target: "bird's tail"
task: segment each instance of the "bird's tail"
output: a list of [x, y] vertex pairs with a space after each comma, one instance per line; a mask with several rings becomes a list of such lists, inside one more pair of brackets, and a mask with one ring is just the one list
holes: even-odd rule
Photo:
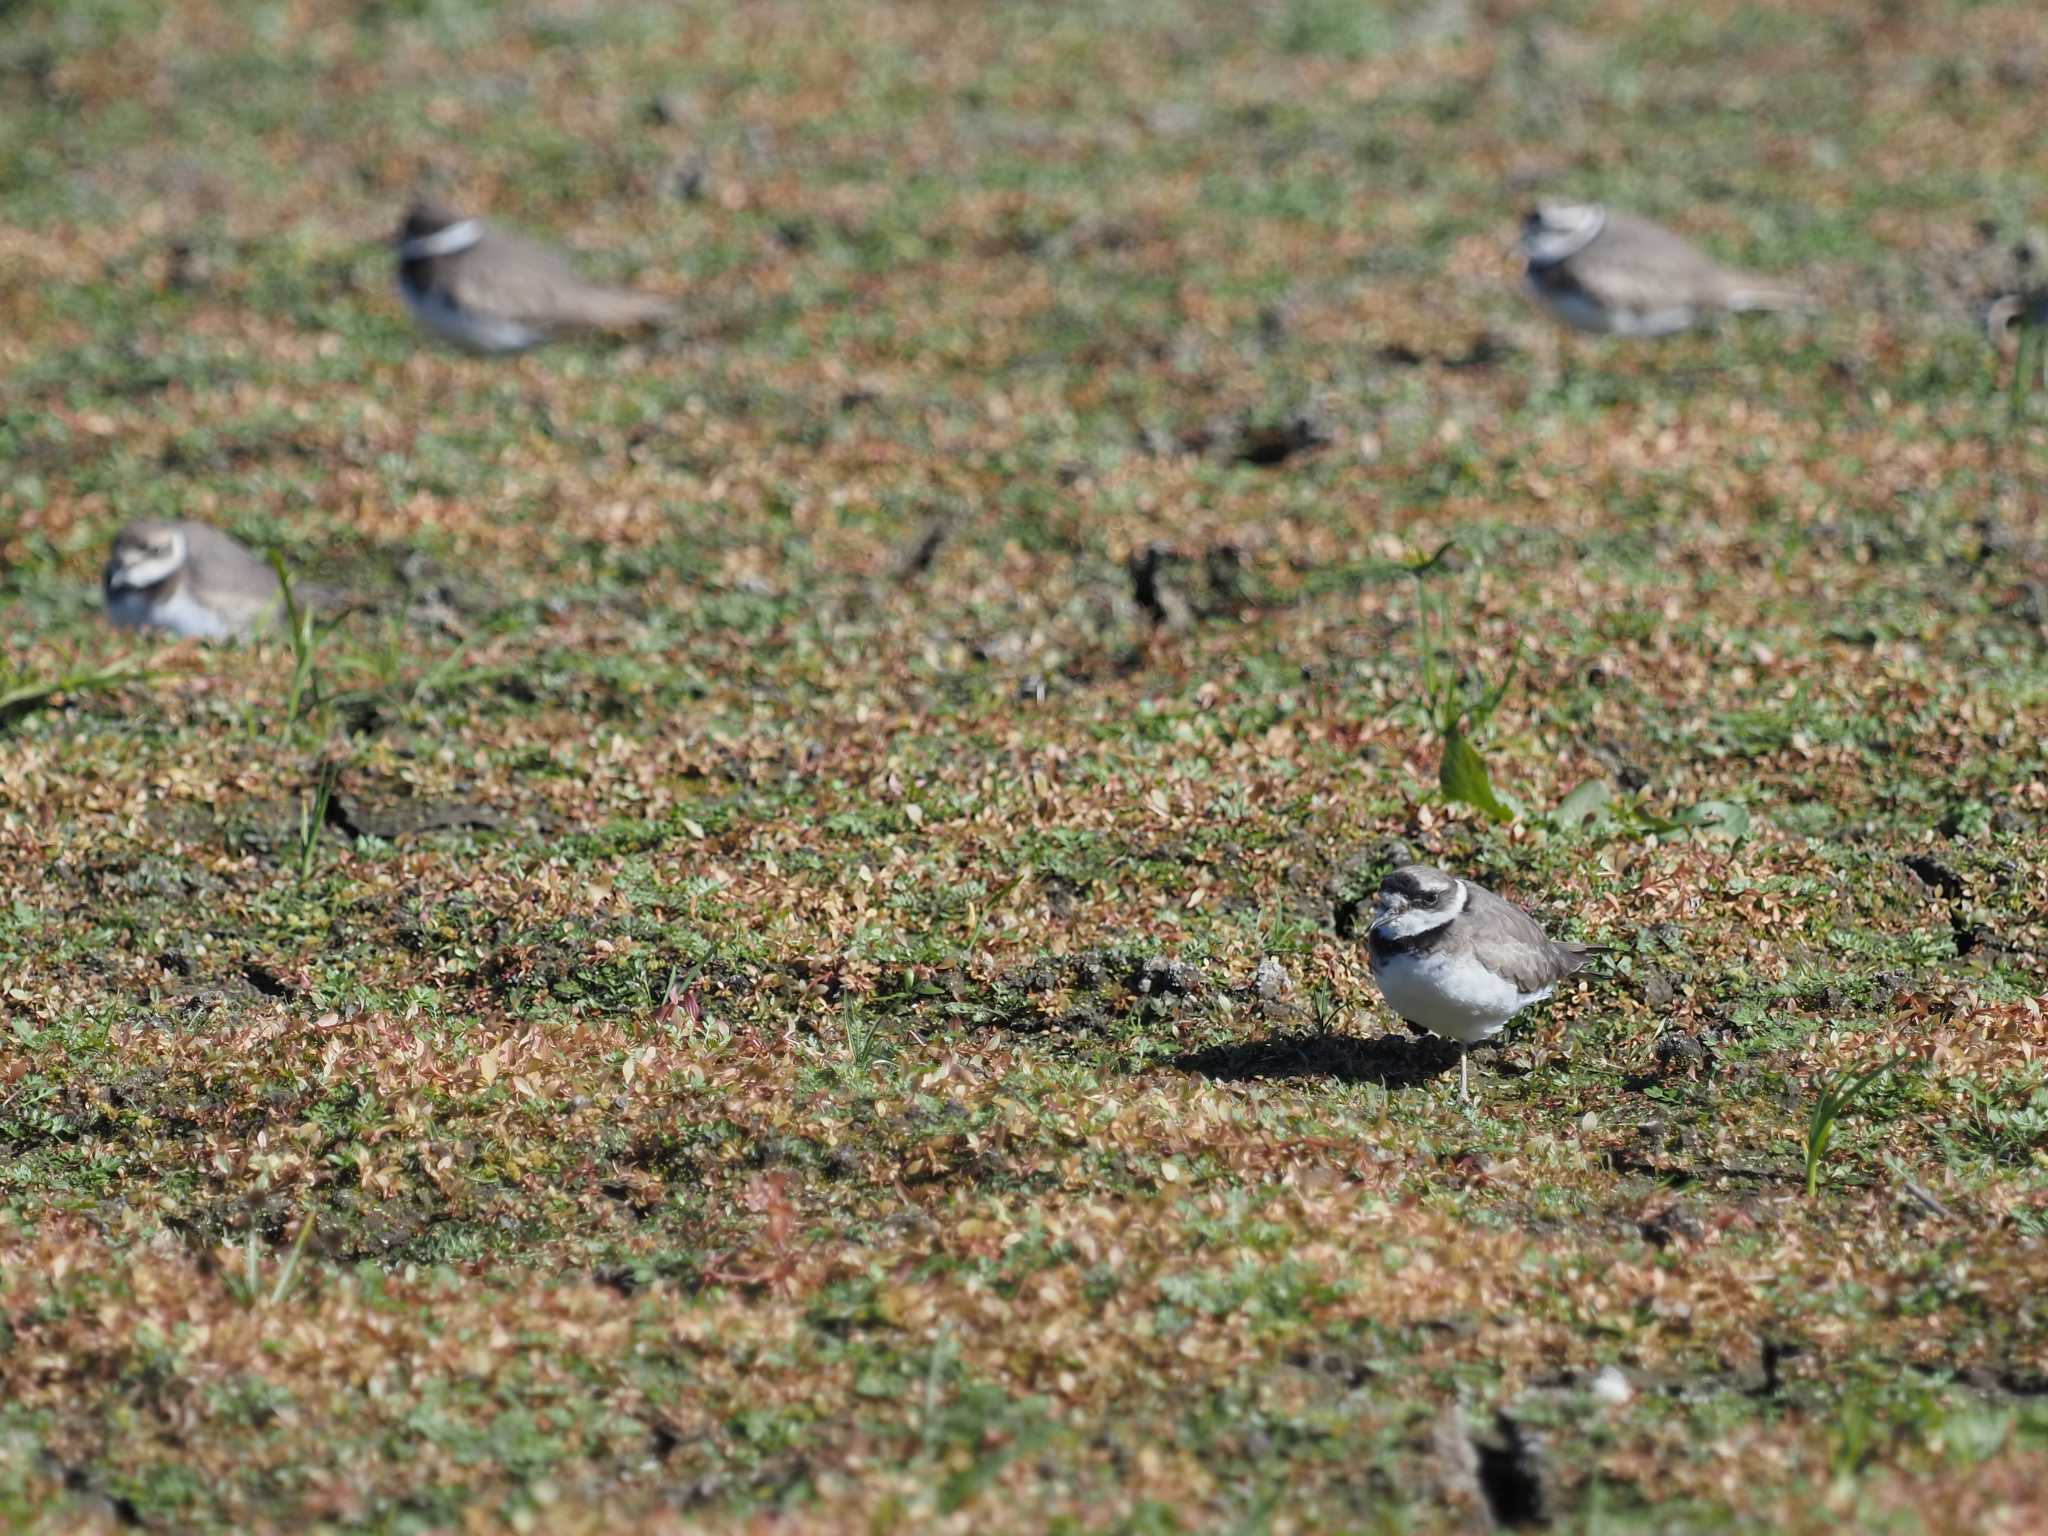
[[1566, 942], [1556, 946], [1569, 963], [1567, 975], [1583, 968], [1596, 958], [1612, 953], [1610, 946]]
[[1733, 312], [1780, 312], [1814, 310], [1821, 307], [1814, 296], [1797, 285], [1749, 274], [1731, 274], [1724, 302], [1726, 308]]
[[567, 297], [565, 319], [582, 326], [604, 330], [625, 330], [662, 323], [675, 317], [675, 303], [664, 297], [619, 289], [586, 287]]

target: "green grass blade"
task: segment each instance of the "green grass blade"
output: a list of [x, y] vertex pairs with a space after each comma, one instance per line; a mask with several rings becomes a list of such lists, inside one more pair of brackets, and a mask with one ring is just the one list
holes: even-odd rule
[[147, 680], [157, 674], [143, 671], [131, 657], [122, 657], [101, 667], [64, 674], [53, 678], [16, 682], [0, 691], [0, 728], [46, 705], [55, 698], [101, 691], [126, 683]]
[[1446, 734], [1439, 773], [1440, 786], [1445, 798], [1453, 802], [1472, 805], [1497, 822], [1512, 820], [1513, 813], [1496, 795], [1482, 757], [1461, 728], [1454, 724]]

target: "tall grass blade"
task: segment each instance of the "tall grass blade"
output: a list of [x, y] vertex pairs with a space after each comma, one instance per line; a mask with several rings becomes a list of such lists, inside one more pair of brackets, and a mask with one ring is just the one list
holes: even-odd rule
[[44, 706], [56, 697], [104, 690], [126, 682], [146, 680], [155, 674], [142, 671], [131, 657], [122, 657], [101, 667], [33, 681], [18, 681], [0, 688], [0, 728]]
[[1805, 1192], [1808, 1199], [1814, 1198], [1818, 1190], [1821, 1171], [1839, 1119], [1861, 1097], [1883, 1077], [1892, 1072], [1906, 1058], [1895, 1057], [1854, 1076], [1848, 1068], [1820, 1080], [1819, 1093], [1810, 1116], [1805, 1145]]
[[319, 777], [309, 801], [302, 803], [298, 844], [297, 874], [301, 882], [309, 878], [341, 767], [338, 760], [330, 758], [322, 763]]
[[268, 1306], [275, 1307], [280, 1304], [289, 1293], [305, 1250], [316, 1224], [316, 1212], [310, 1208], [305, 1212], [298, 1234], [268, 1298]]
[[270, 562], [278, 580], [286, 619], [286, 637], [293, 653], [294, 665], [288, 685], [285, 718], [288, 725], [297, 723], [301, 704], [310, 688], [317, 703], [318, 688], [315, 670], [317, 642], [312, 611], [298, 602], [289, 572], [281, 554], [274, 550], [270, 552]]

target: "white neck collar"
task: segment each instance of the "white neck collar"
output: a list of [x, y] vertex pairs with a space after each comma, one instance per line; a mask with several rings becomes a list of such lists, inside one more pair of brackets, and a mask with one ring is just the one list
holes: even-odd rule
[[479, 219], [466, 218], [429, 234], [402, 241], [398, 248], [400, 258], [407, 260], [449, 256], [468, 250], [479, 242], [482, 232]]
[[1464, 881], [1457, 880], [1455, 901], [1444, 910], [1409, 908], [1373, 924], [1371, 932], [1389, 940], [1407, 939], [1439, 928], [1451, 922], [1465, 911], [1469, 901], [1469, 893]]
[[109, 571], [109, 585], [117, 589], [143, 590], [153, 587], [173, 575], [186, 563], [187, 551], [182, 535], [173, 534], [171, 549], [159, 557], [129, 563]]
[[1602, 232], [1607, 221], [1606, 209], [1598, 204], [1552, 207], [1548, 212], [1559, 221], [1554, 225], [1547, 218], [1541, 228], [1524, 235], [1523, 250], [1528, 261], [1535, 266], [1551, 266], [1563, 261], [1583, 250]]

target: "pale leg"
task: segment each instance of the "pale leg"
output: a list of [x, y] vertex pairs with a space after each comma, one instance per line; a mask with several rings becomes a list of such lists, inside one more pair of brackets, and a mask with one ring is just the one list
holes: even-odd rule
[[1461, 1103], [1469, 1103], [1469, 1087], [1468, 1070], [1469, 1048], [1461, 1047], [1460, 1054], [1460, 1088], [1459, 1099]]

